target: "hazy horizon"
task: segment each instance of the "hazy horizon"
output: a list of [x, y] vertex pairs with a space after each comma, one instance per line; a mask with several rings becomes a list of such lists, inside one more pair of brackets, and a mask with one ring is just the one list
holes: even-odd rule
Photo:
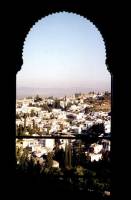
[[[60, 95], [66, 93], [68, 93], [64, 95], [69, 95], [75, 91], [81, 90], [84, 91], [100, 91], [111, 90], [111, 78], [110, 74], [107, 70], [105, 63], [106, 56], [105, 49], [105, 45], [102, 37], [100, 33], [94, 25], [88, 20], [76, 14], [64, 12], [53, 14], [39, 20], [31, 29], [25, 40], [23, 51], [23, 65], [21, 70], [17, 74], [17, 96], [25, 95], [28, 91], [30, 94], [39, 93], [36, 91], [41, 90], [40, 93], [52, 95]], [[26, 88], [25, 91], [20, 88]]]
[[61, 88], [56, 88], [58, 89], [50, 88], [38, 88], [24, 87], [20, 87], [17, 91], [16, 98], [17, 96], [17, 99], [28, 97], [28, 96], [32, 96], [33, 97], [37, 95], [47, 97], [51, 96], [58, 97], [70, 96], [76, 93], [85, 93], [85, 94], [93, 91], [96, 92], [103, 92], [107, 91], [110, 92], [110, 90], [102, 89], [104, 90], [99, 90], [91, 88], [63, 88], [65, 89]]

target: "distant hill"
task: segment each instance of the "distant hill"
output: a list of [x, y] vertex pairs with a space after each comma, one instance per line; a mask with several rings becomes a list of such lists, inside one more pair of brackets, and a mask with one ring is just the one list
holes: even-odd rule
[[102, 91], [94, 90], [90, 88], [39, 88], [23, 87], [17, 87], [16, 94], [17, 99], [23, 98], [29, 96], [36, 96], [38, 93], [38, 95], [47, 97], [50, 96], [59, 97], [64, 96], [68, 96], [72, 95], [76, 93], [87, 93], [91, 91], [98, 92], [103, 92], [104, 90]]

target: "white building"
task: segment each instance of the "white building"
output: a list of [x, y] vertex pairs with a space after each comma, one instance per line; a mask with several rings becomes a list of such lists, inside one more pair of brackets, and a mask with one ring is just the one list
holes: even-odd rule
[[52, 151], [55, 146], [55, 139], [45, 139], [45, 147], [50, 151]]
[[53, 163], [52, 167], [55, 168], [59, 168], [59, 162], [54, 160], [53, 159]]
[[104, 145], [100, 145], [98, 144], [95, 143], [91, 144], [91, 147], [93, 147], [95, 155], [96, 154], [97, 154], [102, 150], [103, 146]]
[[105, 133], [110, 133], [111, 131], [111, 121], [109, 119], [107, 122], [106, 120], [104, 124], [105, 128]]
[[65, 150], [66, 145], [70, 144], [69, 143], [68, 139], [60, 139], [61, 144], [60, 147], [61, 148], [63, 148]]
[[102, 154], [98, 154], [90, 153], [89, 155], [91, 158], [91, 162], [96, 161], [98, 161], [102, 159]]

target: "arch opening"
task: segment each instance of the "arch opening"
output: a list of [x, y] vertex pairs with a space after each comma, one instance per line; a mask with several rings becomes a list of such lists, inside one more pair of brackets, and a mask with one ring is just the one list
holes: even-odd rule
[[[23, 65], [21, 70], [17, 75], [17, 94], [24, 91], [25, 93], [21, 98], [26, 98], [17, 101], [17, 142], [17, 154], [19, 158], [21, 146], [24, 150], [24, 155], [27, 156], [28, 151], [31, 158], [33, 152], [37, 157], [45, 155], [46, 159], [45, 166], [49, 168], [56, 166], [62, 170], [63, 165], [68, 170], [75, 166], [77, 173], [83, 174], [86, 160], [91, 163], [95, 160], [105, 160], [109, 159], [110, 149], [110, 140], [107, 138], [110, 137], [110, 88], [110, 77], [105, 64], [106, 58], [106, 53], [104, 41], [100, 33], [94, 25], [90, 21], [79, 15], [73, 13], [62, 12], [52, 14], [38, 21], [31, 29], [25, 40], [23, 52]], [[65, 162], [63, 163], [54, 156], [54, 148], [64, 152]], [[79, 136], [83, 136], [89, 138], [93, 136], [95, 140], [88, 143], [79, 141]], [[77, 165], [74, 160], [77, 153], [74, 149], [75, 146], [82, 158], [84, 152], [84, 159], [77, 158]], [[47, 137], [47, 139], [41, 140], [42, 137]], [[19, 140], [22, 135], [23, 141]], [[62, 136], [65, 143], [61, 140]], [[68, 141], [65, 137], [69, 137]], [[30, 136], [30, 139], [25, 138]], [[96, 135], [98, 140], [96, 141]]]

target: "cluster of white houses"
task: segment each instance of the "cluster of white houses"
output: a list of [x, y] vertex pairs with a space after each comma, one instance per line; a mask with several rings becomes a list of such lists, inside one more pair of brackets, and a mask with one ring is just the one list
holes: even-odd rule
[[[16, 109], [16, 113], [17, 115], [28, 114], [26, 118], [26, 125], [25, 122], [25, 118], [23, 117], [16, 119], [16, 126], [22, 125], [24, 128], [24, 126], [32, 128], [34, 123], [37, 127], [37, 131], [33, 133], [35, 137], [36, 136], [40, 134], [43, 135], [51, 135], [54, 133], [69, 134], [73, 133], [74, 134], [81, 134], [82, 130], [86, 129], [94, 124], [99, 123], [104, 123], [105, 131], [105, 133], [110, 133], [110, 125], [111, 121], [110, 119], [109, 112], [97, 111], [96, 113], [95, 111], [86, 113], [85, 110], [93, 108], [93, 103], [88, 103], [85, 101], [87, 98], [86, 96], [82, 96], [79, 100], [74, 97], [69, 97], [65, 99], [60, 99], [59, 101], [60, 107], [58, 108], [52, 108], [50, 112], [48, 109], [43, 109], [42, 105], [51, 105], [56, 100], [52, 99], [43, 98], [42, 101], [38, 102], [34, 102], [34, 98], [29, 99], [17, 100]], [[25, 129], [25, 135], [29, 135], [29, 133], [28, 129]], [[64, 109], [66, 105], [70, 105], [66, 110]], [[96, 94], [95, 97], [92, 98], [97, 98]], [[30, 114], [33, 113], [33, 115]]]
[[[95, 124], [99, 124], [103, 123], [105, 130], [104, 134], [110, 134], [111, 119], [109, 113], [110, 112], [96, 111], [91, 110], [94, 106], [93, 102], [89, 101], [89, 97], [96, 101], [99, 97], [103, 97], [104, 94], [88, 94], [86, 95], [79, 95], [79, 98], [75, 96], [68, 97], [64, 98], [59, 98], [59, 107], [54, 107], [50, 110], [46, 108], [45, 110], [45, 105], [52, 105], [56, 100], [52, 98], [43, 98], [39, 101], [35, 101], [35, 98], [26, 99], [18, 100], [16, 102], [16, 115], [20, 117], [16, 117], [16, 126], [17, 128], [21, 125], [24, 129], [25, 136], [29, 136], [30, 134], [28, 127], [33, 130], [34, 124], [37, 129], [31, 136], [40, 136], [57, 134], [62, 135], [75, 135], [82, 134], [82, 131], [87, 129]], [[28, 139], [16, 140], [16, 146], [24, 148], [30, 147], [32, 153], [33, 151], [39, 159], [43, 154], [47, 155], [49, 151], [52, 152], [55, 146], [55, 139], [35, 139], [31, 138], [33, 139]], [[90, 152], [85, 152], [85, 156], [87, 154], [91, 157], [91, 161], [98, 160], [102, 159], [102, 151], [105, 150], [110, 151], [110, 141], [103, 138], [101, 144], [96, 143], [90, 144], [94, 151]], [[68, 144], [68, 139], [60, 139], [60, 144], [59, 148], [65, 149], [65, 145]], [[54, 166], [59, 168], [59, 164], [54, 162]], [[26, 119], [24, 116], [26, 113]], [[76, 139], [72, 139], [72, 142]]]

